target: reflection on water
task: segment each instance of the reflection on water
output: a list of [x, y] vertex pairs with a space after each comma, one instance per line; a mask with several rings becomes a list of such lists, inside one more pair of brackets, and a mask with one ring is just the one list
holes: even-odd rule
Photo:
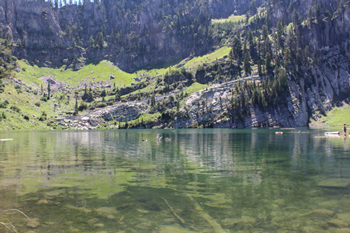
[[343, 139], [315, 139], [323, 132], [313, 131], [309, 134], [287, 131], [282, 135], [276, 135], [274, 130], [148, 130], [72, 132], [68, 131], [32, 132], [12, 132], [2, 133], [0, 138], [15, 138], [10, 142], [0, 142], [0, 210], [19, 209], [28, 215], [32, 220], [26, 220], [20, 213], [9, 211], [1, 214], [0, 219], [10, 219], [19, 232], [26, 232], [32, 230], [36, 232], [350, 232], [350, 165], [349, 142]]

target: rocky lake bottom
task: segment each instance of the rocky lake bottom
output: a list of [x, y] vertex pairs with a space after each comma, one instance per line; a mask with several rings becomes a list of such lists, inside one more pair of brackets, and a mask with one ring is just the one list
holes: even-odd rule
[[[0, 222], [16, 228], [18, 232], [36, 233], [47, 232], [219, 232], [350, 232], [350, 140], [341, 138], [315, 138], [324, 134], [322, 130], [297, 129], [302, 133], [294, 133], [289, 129], [283, 130], [284, 134], [277, 134], [275, 129], [242, 130], [222, 129], [205, 129], [201, 130], [117, 130], [78, 132], [72, 131], [25, 132], [1, 132], [0, 138], [13, 138], [13, 141], [0, 142]], [[0, 225], [0, 232], [6, 232], [6, 225]]]

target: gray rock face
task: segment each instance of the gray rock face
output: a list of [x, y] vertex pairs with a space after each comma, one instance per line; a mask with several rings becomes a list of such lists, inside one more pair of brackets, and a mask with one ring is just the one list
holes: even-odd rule
[[101, 123], [115, 120], [121, 122], [131, 121], [137, 119], [140, 115], [142, 109], [136, 105], [132, 105], [127, 103], [123, 103], [91, 111], [83, 115], [69, 117], [57, 119], [59, 125], [63, 125], [67, 127], [74, 128], [80, 130], [88, 130], [92, 129], [97, 126]]
[[[299, 97], [298, 89], [293, 81], [290, 84], [290, 89], [296, 91], [290, 93], [290, 97], [287, 98], [287, 103], [280, 105], [276, 108], [270, 108], [266, 111], [262, 111], [256, 106], [251, 105], [250, 108], [251, 115], [241, 120], [239, 120], [234, 117], [228, 117], [227, 107], [230, 105], [229, 101], [236, 96], [232, 96], [231, 89], [239, 82], [243, 82], [246, 80], [253, 80], [258, 77], [249, 77], [239, 80], [230, 81], [224, 84], [215, 85], [207, 89], [195, 93], [188, 97], [186, 102], [186, 106], [182, 108], [181, 112], [175, 119], [174, 128], [187, 128], [196, 123], [199, 125], [212, 121], [212, 126], [219, 128], [233, 128], [258, 127], [262, 125], [271, 127], [276, 126], [288, 126], [292, 127], [301, 126], [306, 126], [308, 122], [308, 115], [306, 101], [295, 101], [295, 96]], [[203, 102], [206, 105], [203, 107]]]
[[51, 91], [64, 91], [68, 90], [69, 87], [66, 84], [66, 83], [53, 78], [52, 74], [38, 78], [42, 81], [47, 85], [50, 83], [50, 87]]

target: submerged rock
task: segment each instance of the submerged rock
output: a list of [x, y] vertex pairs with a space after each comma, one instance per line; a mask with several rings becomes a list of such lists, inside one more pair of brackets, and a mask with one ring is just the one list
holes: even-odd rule
[[70, 228], [68, 231], [68, 233], [78, 233], [81, 231], [79, 229], [75, 228]]
[[118, 210], [117, 212], [116, 209], [112, 207], [101, 207], [97, 209], [94, 210], [101, 216], [104, 216], [105, 217], [109, 215], [111, 215], [118, 214]]
[[36, 228], [40, 225], [39, 220], [38, 218], [35, 218], [28, 220], [27, 225], [26, 223], [27, 227], [32, 228]]
[[330, 188], [348, 188], [350, 184], [350, 179], [344, 179], [338, 178], [340, 179], [335, 178], [333, 179], [329, 179], [321, 181], [318, 185], [319, 187]]
[[338, 228], [342, 228], [349, 227], [347, 226], [349, 225], [341, 220], [337, 219], [333, 219], [327, 222], [329, 226]]
[[96, 223], [98, 224], [94, 224], [93, 227], [96, 228], [103, 228], [104, 226], [104, 224], [100, 223]]
[[336, 233], [350, 233], [350, 229], [348, 228], [340, 228], [342, 229], [337, 229], [333, 232]]
[[240, 229], [246, 229], [254, 227], [255, 222], [256, 224], [256, 219], [252, 218], [248, 216], [242, 216], [242, 218], [241, 219], [237, 219], [227, 218], [221, 222], [223, 226], [232, 228], [233, 227]]
[[339, 219], [348, 224], [350, 224], [350, 213], [341, 213], [343, 214], [339, 214], [337, 215], [338, 219]]
[[335, 212], [330, 210], [324, 209], [317, 209], [319, 210], [314, 210], [302, 216], [305, 216], [303, 217], [318, 218], [320, 221], [323, 218], [329, 218], [334, 216], [335, 214]]
[[57, 198], [58, 197], [62, 195], [63, 191], [64, 190], [53, 190], [55, 191], [47, 192], [45, 193], [45, 197], [49, 199]]
[[135, 226], [135, 227], [142, 230], [145, 230], [151, 227], [152, 225], [149, 223], [141, 223]]
[[330, 200], [332, 201], [326, 201], [319, 204], [322, 208], [329, 209], [337, 208], [335, 207], [338, 205], [338, 201], [334, 200]]
[[45, 199], [41, 199], [43, 200], [39, 200], [36, 204], [40, 205], [43, 204], [48, 204], [48, 201]]
[[92, 226], [100, 220], [98, 218], [94, 218], [87, 221], [87, 223], [91, 226]]

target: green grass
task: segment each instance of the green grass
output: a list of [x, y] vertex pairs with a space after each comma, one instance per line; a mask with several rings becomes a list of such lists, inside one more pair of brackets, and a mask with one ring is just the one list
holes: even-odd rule
[[345, 122], [348, 126], [350, 123], [350, 106], [346, 104], [343, 105], [345, 106], [338, 108], [340, 107], [336, 107], [332, 110], [326, 113], [326, 116], [322, 116], [316, 123], [316, 121], [312, 121], [311, 126], [324, 128], [328, 127], [333, 128], [337, 128], [339, 132], [340, 131], [342, 130], [342, 127]]
[[224, 56], [228, 55], [231, 49], [230, 47], [225, 46], [209, 54], [202, 56], [193, 58], [185, 64], [185, 68], [194, 71], [196, 70], [198, 66], [204, 63], [211, 63], [215, 61], [220, 58], [224, 57]]
[[237, 21], [245, 20], [246, 18], [246, 16], [244, 15], [232, 15], [228, 18], [224, 19], [212, 19], [212, 24], [220, 23], [233, 22], [239, 22]]
[[[74, 93], [64, 93], [56, 92], [51, 99], [46, 102], [40, 100], [41, 95], [40, 90], [36, 96], [33, 92], [28, 93], [22, 89], [22, 93], [17, 93], [13, 85], [6, 85], [5, 92], [0, 94], [0, 101], [2, 104], [6, 99], [9, 103], [6, 109], [4, 108], [0, 108], [0, 116], [4, 112], [6, 116], [6, 119], [0, 119], [0, 130], [42, 130], [51, 128], [46, 123], [38, 120], [44, 111], [47, 115], [47, 119], [54, 119], [60, 112], [69, 111], [73, 111], [75, 102], [74, 97]], [[11, 106], [15, 106], [19, 108], [21, 112], [18, 112], [11, 110]], [[58, 100], [62, 94], [64, 97], [62, 100]], [[56, 110], [54, 108], [54, 104], [58, 104]], [[28, 116], [29, 120], [24, 119], [24, 116]], [[40, 103], [39, 107], [34, 104], [36, 103]], [[70, 97], [69, 100], [66, 98], [69, 94]]]
[[49, 68], [45, 67], [31, 66], [27, 64], [22, 60], [18, 61], [21, 71], [15, 75], [22, 80], [26, 85], [29, 81], [36, 84], [43, 84], [38, 78], [48, 75], [52, 75], [57, 80], [66, 82], [69, 86], [77, 86], [82, 80], [86, 79], [87, 82], [106, 81], [110, 80], [110, 74], [114, 75], [115, 79], [110, 81], [116, 84], [117, 87], [121, 87], [129, 85], [134, 81], [135, 74], [130, 74], [121, 70], [108, 61], [101, 61], [98, 65], [90, 64], [85, 66], [81, 69], [77, 71], [73, 71], [70, 69], [65, 69], [65, 66], [58, 69]]
[[203, 89], [208, 87], [208, 85], [204, 84], [202, 84], [195, 82], [184, 91], [185, 92], [189, 95], [190, 95], [198, 91], [203, 90]]

